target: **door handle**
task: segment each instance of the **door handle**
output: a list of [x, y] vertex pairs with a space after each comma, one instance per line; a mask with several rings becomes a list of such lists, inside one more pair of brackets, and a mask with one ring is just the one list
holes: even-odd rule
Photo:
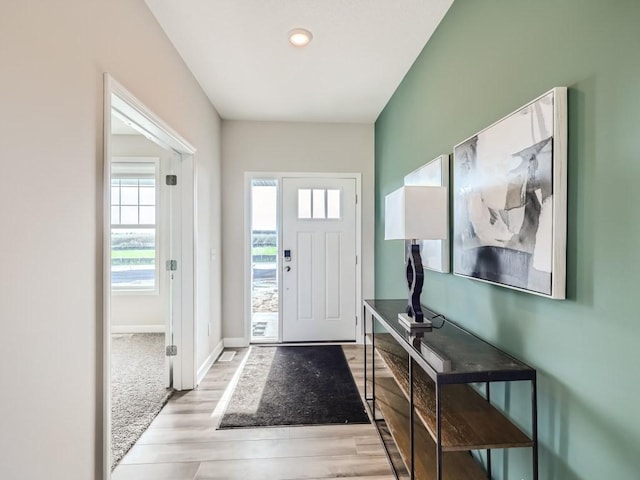
[[290, 266], [286, 266], [285, 269], [286, 272], [288, 272], [292, 269], [291, 268]]

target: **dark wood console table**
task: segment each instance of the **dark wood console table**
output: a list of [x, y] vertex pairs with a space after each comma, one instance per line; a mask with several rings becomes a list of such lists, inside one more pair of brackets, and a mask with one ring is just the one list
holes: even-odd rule
[[[390, 457], [397, 478], [451, 480], [470, 480], [491, 478], [491, 449], [531, 447], [533, 480], [538, 480], [537, 400], [535, 370], [468, 332], [454, 323], [440, 318], [427, 308], [424, 319], [433, 319], [434, 329], [413, 337], [398, 323], [397, 315], [405, 310], [407, 300], [365, 300], [364, 305], [364, 389], [368, 407], [380, 432], [389, 432], [404, 465]], [[531, 386], [531, 432], [528, 436], [491, 404], [491, 382], [529, 381]], [[486, 471], [471, 454], [472, 450], [486, 450]], [[479, 393], [478, 384], [484, 385], [484, 394]], [[388, 438], [385, 447], [390, 452]]]

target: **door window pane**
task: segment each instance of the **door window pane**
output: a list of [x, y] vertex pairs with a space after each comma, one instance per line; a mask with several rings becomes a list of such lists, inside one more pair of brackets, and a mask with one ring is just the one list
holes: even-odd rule
[[298, 219], [311, 219], [311, 189], [298, 189]]
[[120, 203], [120, 189], [119, 180], [114, 180], [112, 181], [111, 194], [111, 205], [119, 205]]
[[133, 225], [139, 223], [138, 218], [138, 206], [121, 206], [121, 218], [120, 224], [128, 224]]
[[119, 206], [112, 206], [111, 209], [111, 223], [114, 224], [120, 224], [120, 211]]
[[139, 190], [139, 201], [140, 205], [155, 205], [155, 186], [141, 186]]
[[327, 219], [341, 219], [341, 191], [336, 189], [327, 190]]
[[312, 203], [313, 211], [313, 219], [322, 219], [326, 218], [325, 207], [325, 189], [313, 189], [313, 199]]
[[341, 190], [337, 189], [298, 189], [298, 219], [314, 219], [318, 220], [329, 219], [341, 219]]
[[121, 188], [121, 205], [138, 205], [138, 186], [124, 186], [124, 184]]
[[155, 206], [141, 206], [139, 212], [139, 223], [142, 224], [152, 225], [155, 224]]

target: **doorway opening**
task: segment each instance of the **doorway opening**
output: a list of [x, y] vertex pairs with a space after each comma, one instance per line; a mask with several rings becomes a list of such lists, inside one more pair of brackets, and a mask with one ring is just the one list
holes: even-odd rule
[[[169, 304], [170, 285], [163, 271], [159, 269], [162, 259], [170, 255], [171, 245], [168, 240], [166, 216], [171, 207], [159, 181], [161, 168], [165, 171], [175, 152], [165, 150], [141, 134], [132, 122], [124, 120], [112, 112], [110, 191], [111, 225], [111, 369], [112, 467], [116, 465], [160, 411], [172, 392], [172, 385], [165, 369], [172, 369], [165, 359], [165, 346], [170, 335], [166, 326], [171, 324]], [[121, 156], [143, 152], [155, 156]]]
[[159, 412], [172, 389], [181, 390], [194, 388], [196, 375], [195, 366], [195, 255], [194, 148], [176, 133], [109, 75], [105, 74], [104, 154], [103, 293], [103, 392], [103, 479], [110, 479], [112, 469]]
[[278, 202], [279, 192], [277, 179], [253, 179], [251, 183], [251, 288], [251, 343], [273, 343], [279, 341], [279, 286], [278, 269], [279, 255]]

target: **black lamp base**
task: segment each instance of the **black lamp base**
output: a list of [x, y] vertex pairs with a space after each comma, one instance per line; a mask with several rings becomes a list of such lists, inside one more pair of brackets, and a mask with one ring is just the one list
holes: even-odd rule
[[410, 332], [427, 331], [431, 331], [431, 324], [428, 320], [425, 323], [423, 313], [421, 308], [420, 297], [423, 285], [424, 274], [420, 251], [420, 246], [413, 240], [407, 253], [406, 272], [407, 285], [409, 290], [409, 298], [406, 313], [401, 313], [398, 317], [401, 324]]

